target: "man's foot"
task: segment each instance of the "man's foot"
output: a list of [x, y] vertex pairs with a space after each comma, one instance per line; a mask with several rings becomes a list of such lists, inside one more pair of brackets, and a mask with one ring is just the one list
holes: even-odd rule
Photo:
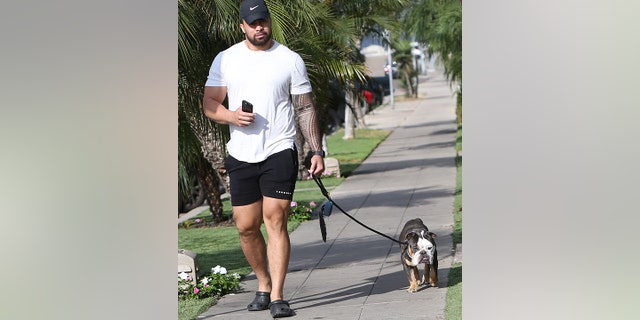
[[250, 311], [259, 311], [268, 309], [270, 304], [270, 293], [268, 292], [264, 292], [258, 291], [255, 293], [255, 297], [253, 301], [247, 306], [247, 310]]
[[293, 311], [290, 307], [288, 302], [283, 300], [274, 300], [276, 301], [272, 301], [269, 305], [270, 312], [272, 317], [274, 318], [289, 317], [294, 315]]

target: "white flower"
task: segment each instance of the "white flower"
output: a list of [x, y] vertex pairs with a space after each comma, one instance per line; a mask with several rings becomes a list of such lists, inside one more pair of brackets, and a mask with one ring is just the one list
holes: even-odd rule
[[201, 280], [201, 283], [205, 285], [208, 284], [209, 280], [207, 277], [203, 277]]
[[221, 275], [227, 274], [227, 269], [218, 265], [216, 267], [212, 268], [213, 273], [216, 274], [223, 274]]
[[240, 279], [241, 277], [239, 273], [233, 273], [232, 276], [237, 279]]
[[188, 280], [189, 279], [189, 275], [188, 274], [184, 272], [180, 272], [178, 275], [180, 279], [184, 280]]

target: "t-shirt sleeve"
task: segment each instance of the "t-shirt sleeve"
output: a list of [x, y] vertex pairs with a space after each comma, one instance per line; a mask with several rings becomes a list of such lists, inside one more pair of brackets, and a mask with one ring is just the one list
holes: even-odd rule
[[222, 72], [222, 65], [221, 61], [223, 60], [224, 52], [220, 52], [214, 59], [209, 71], [208, 77], [206, 81], [205, 86], [227, 86], [226, 82], [223, 77]]
[[296, 54], [295, 66], [293, 71], [291, 85], [291, 94], [301, 94], [308, 93], [312, 91], [312, 89], [304, 62], [300, 56]]

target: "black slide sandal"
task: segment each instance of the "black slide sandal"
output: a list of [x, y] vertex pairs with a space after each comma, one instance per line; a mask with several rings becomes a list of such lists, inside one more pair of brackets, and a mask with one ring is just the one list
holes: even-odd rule
[[247, 306], [247, 310], [250, 311], [259, 311], [268, 309], [270, 304], [270, 293], [268, 292], [264, 292], [258, 291], [255, 293], [255, 297], [253, 301]]
[[288, 302], [283, 300], [274, 300], [276, 301], [272, 301], [269, 305], [271, 316], [274, 318], [289, 317], [294, 315], [293, 311], [290, 307]]

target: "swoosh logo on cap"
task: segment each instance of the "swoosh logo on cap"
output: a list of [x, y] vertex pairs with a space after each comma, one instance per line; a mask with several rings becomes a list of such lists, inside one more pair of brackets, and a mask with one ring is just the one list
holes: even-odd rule
[[255, 5], [257, 6], [251, 7], [250, 6], [249, 10], [252, 11], [258, 7], [260, 5]]

